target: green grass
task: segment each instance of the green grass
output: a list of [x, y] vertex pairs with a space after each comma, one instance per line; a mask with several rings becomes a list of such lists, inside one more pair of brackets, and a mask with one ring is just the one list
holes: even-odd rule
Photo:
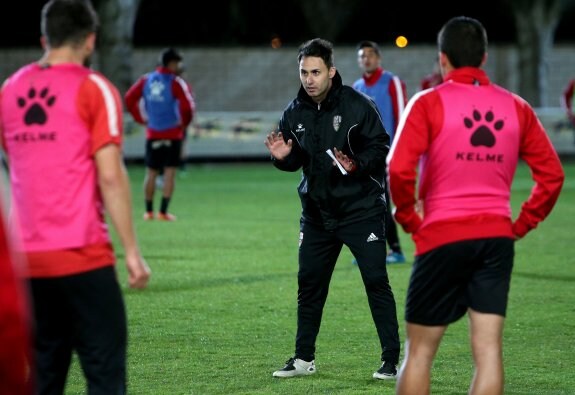
[[[293, 354], [296, 317], [298, 219], [301, 210], [296, 190], [300, 174], [279, 172], [269, 164], [191, 165], [186, 177], [178, 179], [171, 209], [179, 217], [175, 223], [143, 222], [142, 167], [129, 167], [133, 188], [135, 218], [141, 248], [153, 272], [149, 288], [140, 292], [126, 288], [126, 274], [120, 246], [116, 242], [119, 259], [118, 269], [125, 292], [129, 322], [129, 393], [138, 395], [221, 394], [376, 394], [393, 392], [394, 383], [373, 380], [370, 375], [379, 365], [380, 348], [357, 267], [351, 264], [352, 255], [344, 248], [335, 270], [317, 344], [316, 363], [319, 371], [315, 376], [288, 380], [275, 379], [270, 375]], [[573, 299], [575, 278], [575, 252], [571, 227], [575, 212], [575, 164], [566, 162], [567, 181], [558, 203], [550, 217], [518, 244], [504, 339], [504, 355], [506, 374], [506, 394], [573, 394], [575, 390], [575, 332]], [[437, 356], [432, 374], [432, 393], [437, 394], [465, 394], [472, 374], [472, 364], [468, 342], [467, 323], [465, 319], [449, 327]], [[411, 266], [407, 264], [387, 267], [397, 302], [402, 344], [404, 339], [403, 307]], [[513, 193], [514, 213], [530, 191], [529, 170], [521, 164]], [[67, 394], [84, 394], [84, 380], [76, 362], [70, 373]], [[414, 252], [410, 237], [401, 233], [404, 249], [409, 256]]]

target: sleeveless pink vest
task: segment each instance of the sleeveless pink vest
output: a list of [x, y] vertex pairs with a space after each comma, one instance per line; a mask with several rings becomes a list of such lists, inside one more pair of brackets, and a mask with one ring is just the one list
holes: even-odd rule
[[477, 214], [492, 214], [511, 217], [511, 209], [509, 203], [509, 191], [517, 165], [520, 136], [518, 118], [513, 98], [509, 93], [494, 85], [486, 85], [482, 86], [450, 82], [438, 89], [444, 111], [444, 125], [430, 147], [429, 154], [422, 158], [421, 171], [420, 196], [424, 197], [425, 207], [424, 226], [432, 222]]
[[78, 93], [81, 85], [92, 71], [77, 65], [67, 64], [43, 68], [35, 63], [23, 68], [11, 77], [2, 93], [2, 113], [4, 132], [4, 141], [9, 158], [12, 200], [20, 227], [24, 250], [30, 252], [79, 248], [94, 244], [110, 242], [103, 213], [103, 206], [98, 186], [95, 163], [91, 153], [91, 132], [78, 113]]

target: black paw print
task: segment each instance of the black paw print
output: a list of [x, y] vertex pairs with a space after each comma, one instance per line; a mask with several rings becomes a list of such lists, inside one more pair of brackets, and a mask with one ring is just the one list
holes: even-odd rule
[[36, 100], [33, 104], [29, 106], [24, 115], [24, 121], [26, 125], [38, 124], [42, 125], [46, 123], [47, 119], [47, 115], [44, 107], [40, 103], [40, 101], [44, 101], [46, 106], [51, 107], [56, 101], [56, 96], [49, 96], [49, 92], [48, 88], [43, 88], [38, 94], [35, 88], [31, 87], [27, 94], [27, 99], [23, 97], [19, 97], [17, 102], [19, 107], [25, 108], [29, 101]]
[[[476, 147], [479, 146], [493, 147], [496, 142], [495, 136], [491, 128], [484, 124], [483, 123], [474, 130], [470, 141], [472, 146]], [[496, 131], [500, 131], [504, 125], [504, 121], [500, 119], [494, 122], [494, 113], [490, 110], [484, 114], [484, 120], [488, 123], [493, 123], [492, 126]], [[473, 119], [466, 117], [464, 119], [464, 124], [466, 128], [471, 129], [474, 127], [475, 122], [478, 122], [482, 120], [482, 115], [478, 110], [474, 110], [472, 115]]]

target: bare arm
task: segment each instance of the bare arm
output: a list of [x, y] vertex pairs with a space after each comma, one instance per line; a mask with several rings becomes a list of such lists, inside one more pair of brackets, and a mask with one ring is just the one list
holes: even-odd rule
[[95, 153], [95, 157], [98, 174], [98, 181], [101, 191], [105, 207], [118, 234], [125, 253], [126, 264], [129, 276], [128, 283], [131, 288], [146, 288], [151, 272], [139, 249], [133, 224], [131, 197], [131, 192], [126, 170], [122, 160], [120, 147], [115, 144], [107, 144]]

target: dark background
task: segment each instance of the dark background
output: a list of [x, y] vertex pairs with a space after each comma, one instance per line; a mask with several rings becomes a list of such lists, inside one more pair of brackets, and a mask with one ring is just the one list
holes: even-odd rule
[[[234, 13], [242, 17], [233, 17], [229, 0], [196, 1], [188, 0], [142, 0], [135, 23], [133, 44], [137, 47], [174, 45], [183, 46], [268, 46], [272, 37], [279, 36], [284, 45], [297, 45], [306, 40], [320, 35], [313, 32], [294, 0], [244, 0]], [[465, 15], [479, 19], [486, 26], [490, 43], [515, 43], [515, 25], [510, 8], [500, 0], [460, 1], [432, 1], [367, 1], [360, 5], [353, 20], [346, 22], [344, 32], [333, 41], [337, 44], [353, 44], [364, 39], [374, 40], [384, 45], [393, 43], [398, 34], [406, 36], [411, 44], [435, 43], [436, 34], [443, 23], [452, 16]], [[4, 21], [0, 26], [0, 47], [33, 47], [39, 45], [40, 29], [40, 10], [47, 0], [18, 0], [9, 2], [4, 15]], [[556, 31], [554, 43], [575, 43], [575, 8], [564, 13]]]

